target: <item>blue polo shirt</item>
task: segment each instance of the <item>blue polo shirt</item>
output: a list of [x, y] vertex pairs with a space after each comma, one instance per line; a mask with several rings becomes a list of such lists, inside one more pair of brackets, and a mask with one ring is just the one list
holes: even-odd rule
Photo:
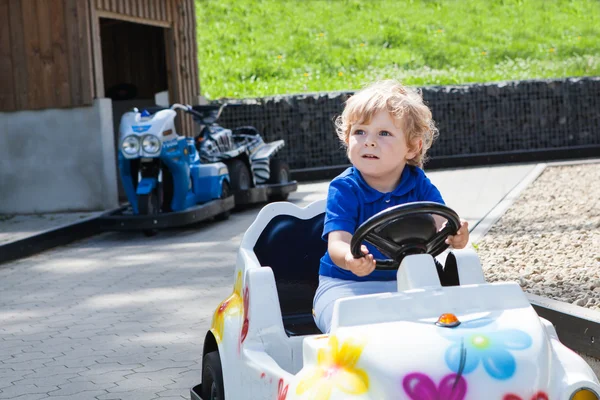
[[[366, 220], [380, 211], [396, 205], [419, 201], [431, 201], [445, 204], [439, 191], [426, 176], [422, 169], [412, 166], [406, 165], [402, 173], [399, 184], [394, 191], [387, 193], [380, 192], [368, 185], [356, 168], [350, 167], [341, 174], [332, 180], [329, 186], [322, 238], [326, 241], [330, 232], [340, 230], [354, 234], [355, 230]], [[360, 281], [387, 281], [396, 279], [397, 271], [380, 271], [376, 270], [364, 277], [358, 277], [350, 271], [341, 268], [334, 264], [327, 251], [321, 259], [319, 271], [320, 275], [349, 280]], [[377, 259], [388, 259], [370, 244], [365, 243], [370, 253]]]

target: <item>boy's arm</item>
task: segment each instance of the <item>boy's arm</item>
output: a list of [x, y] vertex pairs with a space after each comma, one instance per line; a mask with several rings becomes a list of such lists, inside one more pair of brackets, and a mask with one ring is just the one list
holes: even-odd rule
[[[461, 224], [456, 234], [448, 236], [445, 242], [455, 249], [463, 249], [467, 244], [469, 240], [468, 222], [461, 219]], [[444, 227], [446, 223], [446, 219], [442, 217], [437, 215], [433, 215], [436, 225], [438, 231]]]
[[468, 222], [461, 220], [461, 225], [456, 235], [451, 235], [446, 239], [446, 243], [450, 245], [453, 249], [461, 249], [465, 248], [468, 243], [469, 239]]
[[[461, 224], [456, 235], [449, 235], [445, 242], [455, 249], [462, 249], [467, 245], [469, 238], [468, 223], [461, 219]], [[422, 184], [421, 193], [422, 200], [438, 202], [438, 203], [445, 204], [441, 195], [441, 194], [435, 185], [434, 185], [426, 176]], [[433, 215], [436, 225], [438, 231], [442, 229], [446, 223], [446, 219], [437, 215]]]
[[328, 236], [328, 251], [331, 258], [334, 263], [341, 268], [347, 269], [345, 260], [346, 254], [350, 252], [350, 243], [352, 236], [349, 232], [341, 231], [331, 231]]
[[372, 254], [368, 254], [366, 246], [362, 245], [361, 250], [365, 256], [360, 258], [354, 258], [351, 253], [350, 244], [353, 235], [348, 232], [339, 230], [337, 231], [333, 231], [328, 234], [328, 249], [329, 255], [333, 262], [340, 268], [351, 271], [358, 276], [365, 276], [371, 273], [375, 268], [375, 261]]

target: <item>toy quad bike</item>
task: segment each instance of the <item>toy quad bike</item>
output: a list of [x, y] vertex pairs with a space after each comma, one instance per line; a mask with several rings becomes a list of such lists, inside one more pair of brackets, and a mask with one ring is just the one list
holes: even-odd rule
[[168, 108], [159, 107], [155, 109], [140, 111], [136, 109], [123, 115], [120, 121], [118, 163], [120, 176], [130, 205], [100, 219], [103, 228], [107, 230], [141, 230], [148, 235], [154, 235], [159, 228], [174, 227], [195, 223], [208, 218], [226, 219], [235, 205], [231, 189], [230, 177], [226, 165], [220, 162], [202, 163], [192, 137], [188, 138], [177, 134], [174, 121], [178, 109], [188, 113], [194, 113], [190, 106], [175, 104]]
[[[538, 316], [517, 282], [486, 283], [477, 254], [471, 249], [453, 251], [455, 279], [450, 279], [435, 266], [434, 257], [446, 249], [444, 239], [458, 229], [460, 221], [454, 211], [437, 203], [419, 202], [389, 208], [367, 220], [356, 230], [351, 242], [352, 253], [358, 257], [363, 240], [371, 243], [390, 259], [377, 261], [377, 268], [397, 269], [397, 291], [338, 299], [335, 304], [330, 334], [323, 335], [316, 327], [311, 310], [313, 297], [318, 284], [319, 261], [326, 249], [326, 243], [321, 239], [326, 201], [318, 201], [304, 208], [285, 202], [276, 203], [262, 209], [243, 237], [239, 250], [232, 294], [217, 306], [204, 342], [202, 380], [190, 393], [192, 400], [285, 399], [346, 400], [350, 399], [463, 400], [599, 400], [600, 386], [594, 373], [582, 358], [561, 343], [552, 324]], [[432, 215], [440, 215], [448, 220], [446, 227], [438, 233]]]
[[289, 165], [279, 158], [275, 158], [275, 154], [285, 145], [284, 140], [277, 140], [266, 144], [257, 129], [251, 126], [238, 127], [232, 130], [220, 126], [216, 122], [227, 104], [222, 105], [203, 105], [193, 106], [193, 118], [199, 125], [199, 132], [196, 141], [201, 161], [205, 163], [213, 163], [222, 162], [227, 165], [231, 181], [231, 187], [235, 197], [236, 206], [267, 201], [282, 201], [287, 199], [290, 192], [297, 190], [297, 183], [290, 179]]

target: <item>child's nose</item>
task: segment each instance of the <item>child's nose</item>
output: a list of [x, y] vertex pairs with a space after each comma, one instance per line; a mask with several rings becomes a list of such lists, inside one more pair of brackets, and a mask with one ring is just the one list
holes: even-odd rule
[[368, 139], [365, 142], [365, 147], [375, 147], [376, 145], [375, 141]]

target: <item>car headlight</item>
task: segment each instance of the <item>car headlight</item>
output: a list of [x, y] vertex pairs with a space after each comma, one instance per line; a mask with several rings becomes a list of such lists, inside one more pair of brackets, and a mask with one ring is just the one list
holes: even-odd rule
[[133, 156], [138, 154], [140, 147], [140, 145], [138, 137], [133, 135], [130, 135], [125, 138], [122, 142], [121, 147], [123, 152], [127, 155]]
[[593, 391], [590, 389], [584, 388], [580, 388], [582, 389], [578, 389], [575, 393], [574, 392], [570, 399], [573, 400], [598, 400], [599, 398], [597, 394]]
[[144, 151], [144, 152], [152, 154], [157, 153], [159, 152], [161, 148], [161, 144], [160, 140], [156, 137], [152, 135], [145, 135], [142, 141], [142, 147]]

